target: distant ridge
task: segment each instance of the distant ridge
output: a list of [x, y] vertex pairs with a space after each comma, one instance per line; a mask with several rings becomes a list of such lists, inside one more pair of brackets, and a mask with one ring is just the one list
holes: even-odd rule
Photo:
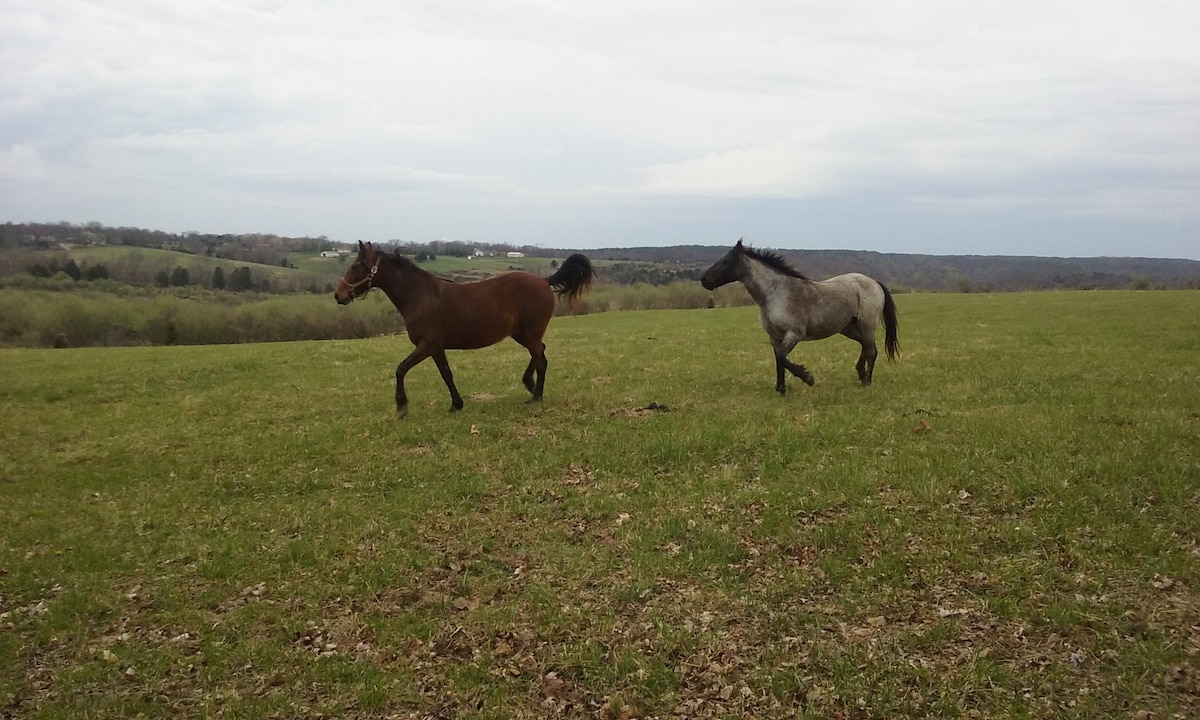
[[[899, 291], [980, 292], [1061, 289], [1200, 289], [1200, 260], [1133, 257], [1058, 257], [904, 254], [854, 250], [786, 250], [764, 244], [757, 247], [777, 250], [808, 277], [821, 278], [852, 271], [867, 273]], [[13, 273], [24, 274], [30, 270], [29, 252], [51, 250], [66, 253], [72, 248], [102, 246], [126, 246], [164, 250], [234, 262], [292, 268], [293, 259], [337, 248], [352, 253], [354, 244], [321, 236], [292, 238], [260, 233], [238, 234], [173, 233], [129, 227], [114, 228], [95, 223], [20, 223], [0, 222], [0, 277]], [[386, 243], [418, 258], [422, 254], [465, 258], [482, 250], [494, 252], [518, 251], [529, 257], [562, 258], [577, 250], [608, 265], [601, 270], [601, 280], [618, 284], [639, 283], [661, 284], [697, 281], [704, 269], [726, 252], [729, 246], [691, 245], [553, 249], [528, 245], [469, 243], [442, 239], [423, 243], [395, 240]]]
[[[1052, 289], [1200, 289], [1200, 260], [1127, 257], [1054, 257], [904, 254], [849, 250], [792, 250], [769, 248], [779, 251], [799, 270], [814, 278], [823, 278], [846, 272], [862, 272], [900, 289], [934, 291], [977, 292]], [[729, 248], [697, 245], [680, 245], [661, 247], [605, 248], [584, 250], [594, 260], [707, 266], [723, 255]]]

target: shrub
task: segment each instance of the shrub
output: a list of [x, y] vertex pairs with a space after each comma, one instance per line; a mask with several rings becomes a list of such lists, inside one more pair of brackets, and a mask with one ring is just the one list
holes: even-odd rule
[[[217, 344], [274, 341], [360, 338], [403, 332], [403, 319], [383, 293], [374, 293], [348, 307], [337, 306], [327, 294], [265, 295], [213, 291], [193, 285], [170, 286], [172, 278], [166, 271], [168, 287], [161, 289], [130, 286], [111, 279], [99, 279], [81, 286], [61, 271], [51, 279], [22, 274], [7, 277], [0, 291], [0, 344], [51, 347], [57, 343], [72, 346], [126, 345]], [[693, 281], [657, 286], [641, 283], [627, 286], [597, 285], [588, 296], [573, 304], [558, 303], [559, 314], [583, 314], [596, 311], [699, 308], [751, 303], [741, 285], [726, 286], [710, 293]], [[243, 282], [250, 280], [248, 268], [240, 268], [229, 275]]]

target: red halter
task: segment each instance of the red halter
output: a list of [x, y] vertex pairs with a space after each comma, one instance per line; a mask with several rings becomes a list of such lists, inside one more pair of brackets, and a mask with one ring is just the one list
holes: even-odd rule
[[356, 289], [364, 284], [368, 285], [365, 292], [370, 290], [372, 286], [373, 280], [378, 271], [379, 265], [379, 259], [370, 270], [368, 274], [361, 280], [355, 283], [346, 283], [345, 279], [343, 278], [342, 282], [346, 284], [348, 290], [353, 294], [355, 294]]

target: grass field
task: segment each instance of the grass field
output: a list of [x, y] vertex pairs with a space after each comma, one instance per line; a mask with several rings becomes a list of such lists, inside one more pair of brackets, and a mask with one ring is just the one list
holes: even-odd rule
[[[320, 288], [324, 283], [335, 282], [344, 270], [334, 259], [323, 264], [317, 258], [310, 268], [294, 269], [257, 263], [228, 260], [165, 250], [127, 246], [77, 247], [68, 252], [79, 263], [105, 265], [169, 271], [178, 265], [188, 269], [193, 283], [206, 284], [218, 265], [227, 273], [239, 267], [250, 267], [255, 277], [266, 276], [273, 283], [302, 287], [310, 285]], [[58, 250], [48, 254], [61, 254]]]
[[449, 356], [467, 407], [455, 415], [432, 362], [409, 373], [409, 418], [394, 419], [392, 370], [409, 348], [405, 337], [257, 345], [0, 351], [0, 717], [90, 717], [604, 717], [1196, 717], [1200, 712], [1200, 295], [1194, 292], [1065, 292], [1000, 295], [898, 295], [903, 361], [876, 366], [874, 387], [857, 387], [854, 344], [841, 338], [801, 345], [793, 355], [817, 376], [813, 389], [792, 378], [785, 398], [773, 393], [773, 362], [753, 308], [607, 313], [554, 319], [547, 337], [549, 370], [544, 403], [528, 406], [518, 380], [527, 358], [514, 343]]

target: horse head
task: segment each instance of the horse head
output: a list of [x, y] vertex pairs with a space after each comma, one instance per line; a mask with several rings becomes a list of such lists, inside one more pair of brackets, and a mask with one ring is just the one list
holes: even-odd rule
[[742, 240], [740, 238], [735, 246], [728, 251], [721, 259], [714, 264], [703, 274], [700, 282], [706, 290], [712, 290], [741, 278], [743, 271], [743, 258], [745, 251]]
[[336, 301], [342, 305], [348, 304], [357, 298], [364, 296], [371, 288], [379, 269], [381, 254], [375, 250], [370, 242], [365, 244], [359, 240], [359, 248], [357, 257], [340, 280], [334, 292]]

